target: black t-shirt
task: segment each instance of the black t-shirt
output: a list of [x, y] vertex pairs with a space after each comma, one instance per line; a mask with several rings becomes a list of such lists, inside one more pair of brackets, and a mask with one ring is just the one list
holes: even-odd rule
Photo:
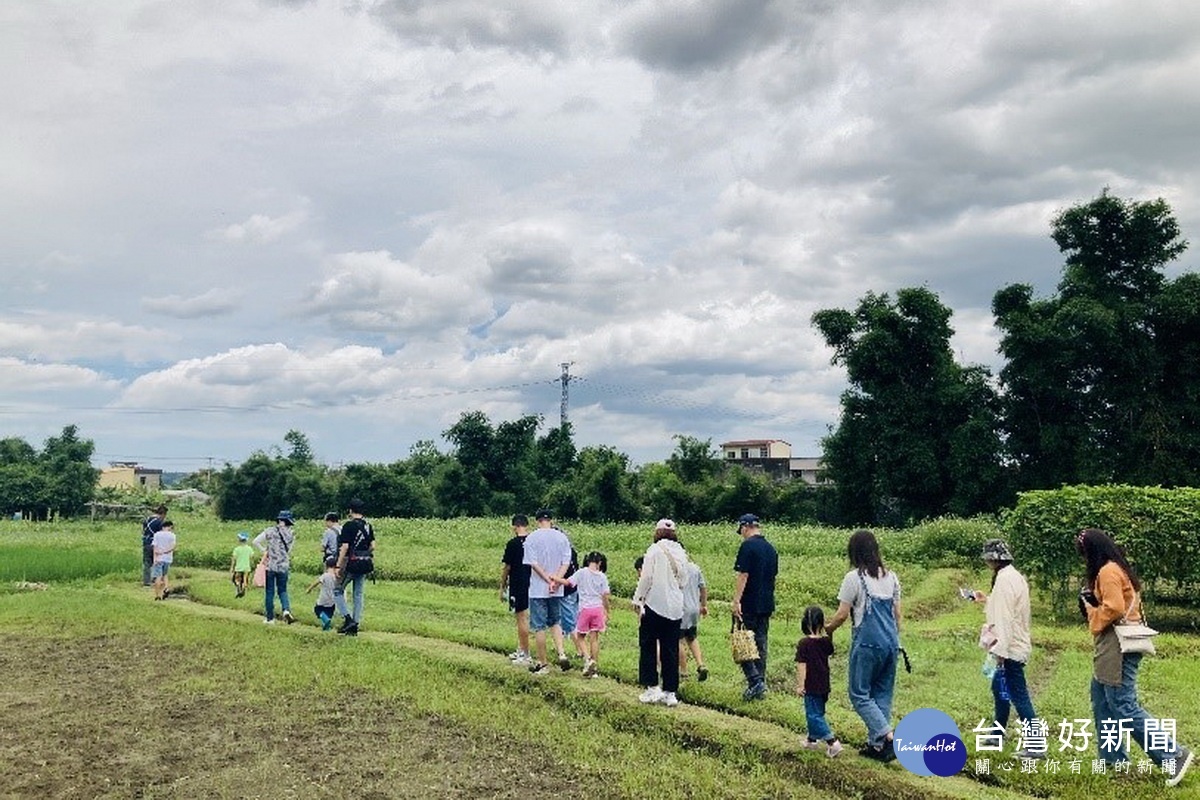
[[[575, 574], [579, 570], [578, 555], [574, 547], [572, 547], [570, 561], [563, 577], [568, 578]], [[563, 587], [564, 597], [577, 593], [577, 588], [569, 584]]]
[[531, 566], [524, 563], [524, 537], [515, 535], [507, 542], [501, 562], [509, 566], [508, 592], [511, 597], [523, 597], [528, 595], [531, 570]]
[[155, 534], [161, 530], [164, 519], [156, 515], [150, 517], [143, 522], [142, 544], [144, 548], [149, 548], [153, 546], [153, 538]]
[[797, 643], [795, 661], [806, 665], [804, 688], [806, 694], [825, 697], [831, 693], [829, 664], [828, 659], [834, 652], [833, 640], [827, 636], [815, 637], [805, 636]]
[[775, 609], [775, 582], [778, 569], [778, 557], [775, 549], [762, 535], [753, 535], [744, 539], [738, 551], [735, 561], [734, 571], [748, 574], [747, 582], [741, 600], [741, 607], [744, 614], [760, 615], [773, 613]]
[[374, 539], [373, 530], [369, 522], [362, 518], [353, 517], [344, 524], [338, 537], [338, 547], [340, 551], [342, 545], [348, 545], [347, 556], [355, 554], [356, 550], [364, 554], [370, 551], [370, 546]]

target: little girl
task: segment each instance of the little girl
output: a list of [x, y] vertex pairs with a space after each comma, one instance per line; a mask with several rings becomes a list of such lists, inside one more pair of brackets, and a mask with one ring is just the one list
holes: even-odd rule
[[606, 622], [609, 611], [610, 587], [606, 574], [607, 560], [603, 553], [592, 551], [584, 557], [584, 569], [559, 582], [577, 587], [580, 607], [575, 631], [587, 637], [588, 653], [582, 675], [589, 678], [598, 676], [599, 636], [606, 628]]
[[798, 642], [795, 659], [796, 665], [796, 694], [804, 698], [807, 732], [804, 749], [819, 750], [824, 746], [828, 757], [836, 757], [844, 748], [825, 720], [826, 705], [830, 691], [830, 676], [829, 659], [834, 653], [832, 639], [826, 634], [823, 610], [818, 606], [810, 606], [805, 610], [802, 620], [802, 630], [804, 637]]

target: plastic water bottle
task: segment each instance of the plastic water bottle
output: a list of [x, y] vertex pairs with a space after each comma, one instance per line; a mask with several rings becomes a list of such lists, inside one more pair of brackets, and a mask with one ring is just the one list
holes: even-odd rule
[[1006, 676], [1004, 671], [1001, 667], [998, 671], [998, 695], [1001, 700], [1006, 701], [1010, 700], [1010, 697], [1007, 685]]

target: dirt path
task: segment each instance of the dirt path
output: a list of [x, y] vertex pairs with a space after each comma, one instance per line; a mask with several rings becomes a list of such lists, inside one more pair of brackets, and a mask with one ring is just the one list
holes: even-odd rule
[[0, 797], [133, 797], [304, 798], [467, 797], [525, 798], [550, 793], [558, 799], [582, 796], [566, 767], [525, 755], [501, 736], [465, 730], [449, 721], [371, 699], [351, 717], [323, 707], [311, 698], [287, 694], [269, 708], [249, 709], [238, 702], [237, 676], [231, 668], [229, 693], [190, 693], [170, 690], [198, 666], [188, 652], [130, 636], [60, 639], [23, 636], [0, 638]]

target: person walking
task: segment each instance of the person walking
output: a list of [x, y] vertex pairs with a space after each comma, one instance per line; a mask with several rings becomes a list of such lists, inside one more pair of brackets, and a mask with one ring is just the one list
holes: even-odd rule
[[859, 754], [885, 763], [895, 759], [891, 715], [898, 653], [900, 648], [899, 631], [901, 616], [901, 588], [897, 576], [883, 565], [876, 536], [869, 530], [859, 530], [851, 535], [848, 545], [848, 558], [852, 568], [845, 576], [838, 593], [839, 606], [826, 628], [830, 635], [848, 619], [852, 619], [853, 630], [849, 659], [849, 697], [853, 707], [867, 727], [868, 741]]
[[142, 540], [142, 580], [144, 587], [153, 585], [152, 569], [154, 562], [154, 554], [153, 541], [154, 537], [161, 529], [168, 510], [165, 505], [160, 505], [152, 510], [152, 515], [143, 521]]
[[[678, 705], [680, 623], [683, 615], [683, 587], [688, 556], [678, 542], [676, 524], [670, 518], [657, 521], [653, 542], [645, 553], [641, 572], [632, 601], [635, 609], [640, 609], [639, 642], [639, 683], [645, 688], [639, 697], [641, 703], [661, 703], [669, 707]], [[659, 664], [661, 664], [661, 686], [660, 681]]]
[[770, 619], [775, 609], [775, 585], [778, 568], [777, 550], [763, 537], [758, 516], [747, 513], [738, 518], [737, 533], [743, 538], [734, 563], [735, 582], [732, 600], [732, 614], [748, 629], [753, 631], [759, 655], [758, 659], [741, 662], [747, 685], [742, 698], [748, 701], [762, 698], [767, 692], [766, 681], [768, 657], [768, 638]]
[[[990, 595], [983, 592], [974, 592], [975, 602], [985, 603], [986, 628], [982, 641], [990, 644], [986, 651], [995, 658], [996, 667], [991, 683], [996, 723], [1000, 730], [1007, 730], [1011, 706], [1015, 707], [1019, 720], [1027, 725], [1037, 717], [1026, 682], [1025, 669], [1032, 651], [1030, 595], [1027, 579], [1013, 566], [1013, 556], [1006, 542], [999, 539], [990, 539], [983, 544], [982, 559], [993, 572]], [[1043, 758], [1045, 753], [1026, 748], [1014, 754], [1019, 758]]]
[[516, 514], [511, 518], [512, 534], [505, 547], [501, 561], [502, 565], [500, 577], [500, 600], [507, 603], [514, 616], [518, 648], [508, 656], [515, 665], [527, 666], [531, 663], [529, 643], [529, 609], [530, 567], [524, 563], [524, 545], [528, 532], [528, 517], [523, 514]]
[[331, 558], [337, 559], [339, 550], [338, 539], [341, 531], [340, 516], [337, 512], [327, 512], [324, 517], [325, 525], [320, 544], [321, 559], [322, 563]]
[[529, 666], [530, 673], [543, 674], [548, 671], [546, 635], [549, 630], [558, 655], [557, 662], [563, 671], [570, 669], [570, 661], [564, 649], [561, 611], [562, 585], [557, 581], [565, 576], [571, 560], [572, 548], [568, 537], [554, 525], [553, 511], [542, 509], [535, 514], [538, 527], [526, 537], [523, 562], [530, 567], [529, 602], [530, 628], [534, 635], [537, 659]]
[[275, 624], [274, 595], [278, 592], [283, 618], [290, 626], [295, 620], [290, 611], [290, 599], [288, 593], [288, 581], [290, 570], [290, 550], [294, 543], [294, 518], [290, 510], [282, 510], [277, 515], [276, 524], [263, 530], [253, 541], [253, 545], [264, 556], [263, 560], [266, 566], [265, 609], [264, 624]]
[[[1075, 544], [1086, 565], [1086, 582], [1080, 592], [1080, 610], [1085, 615], [1094, 641], [1093, 676], [1091, 682], [1091, 700], [1097, 733], [1115, 721], [1131, 722], [1131, 736], [1165, 774], [1167, 787], [1178, 785], [1193, 762], [1195, 753], [1162, 730], [1151, 733], [1151, 723], [1156, 722], [1141, 705], [1137, 696], [1137, 678], [1143, 655], [1140, 651], [1123, 653], [1114, 625], [1125, 622], [1142, 622], [1141, 583], [1123, 551], [1106, 531], [1089, 527], [1078, 534]], [[1121, 736], [1119, 729], [1116, 736], [1097, 735], [1099, 757], [1110, 765], [1128, 760], [1128, 736]]]
[[[337, 611], [343, 616], [343, 623], [337, 632], [343, 635], [356, 636], [363, 617], [365, 584], [366, 579], [374, 570], [375, 535], [372, 527], [365, 517], [365, 502], [355, 497], [348, 504], [349, 518], [342, 527], [338, 539], [337, 569], [338, 582], [334, 592], [334, 600]], [[345, 591], [348, 584], [352, 587], [352, 613], [345, 600]]]
[[708, 597], [707, 584], [699, 566], [689, 558], [683, 582], [683, 593], [684, 603], [681, 624], [679, 648], [680, 679], [686, 678], [689, 652], [696, 663], [697, 678], [701, 682], [707, 681], [708, 675], [698, 637], [698, 626], [700, 618], [708, 615]]
[[174, 531], [173, 523], [169, 520], [164, 520], [160, 529], [154, 536], [152, 544], [154, 556], [154, 562], [152, 568], [152, 577], [156, 600], [165, 600], [169, 592], [169, 580], [168, 575], [173, 559], [176, 548], [176, 535]]

